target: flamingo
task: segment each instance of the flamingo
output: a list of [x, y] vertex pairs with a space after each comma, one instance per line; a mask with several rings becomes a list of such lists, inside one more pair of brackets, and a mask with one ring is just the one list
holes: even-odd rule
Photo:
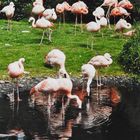
[[43, 1], [42, 0], [40, 1], [41, 0], [37, 0], [33, 3], [32, 14], [40, 16], [43, 12], [45, 9], [43, 5]]
[[109, 7], [107, 12], [106, 16], [109, 26], [110, 29], [111, 27], [110, 26], [110, 22], [109, 18], [110, 12], [111, 7], [114, 6], [116, 7], [118, 3], [118, 0], [104, 0], [103, 4], [99, 7], [105, 6]]
[[[33, 21], [32, 22], [32, 27], [35, 28], [39, 28], [43, 29], [43, 33], [40, 43], [41, 45], [44, 38], [44, 36], [45, 30], [53, 26], [53, 23], [45, 19], [45, 17], [42, 17], [36, 21], [36, 24], [35, 22], [35, 18], [31, 17], [29, 18], [29, 22]], [[51, 41], [51, 32], [49, 31], [49, 41]], [[48, 29], [50, 30], [52, 29]]]
[[83, 77], [87, 77], [88, 78], [87, 85], [87, 89], [86, 89], [88, 97], [90, 94], [90, 85], [92, 81], [95, 76], [95, 73], [96, 71], [93, 65], [89, 64], [84, 64], [81, 68]]
[[124, 19], [120, 19], [115, 26], [115, 31], [119, 31], [123, 32], [124, 29], [129, 29], [133, 26], [125, 20]]
[[118, 16], [130, 16], [130, 13], [127, 12], [127, 10], [121, 7], [116, 7], [112, 9], [110, 15], [115, 17]]
[[4, 7], [0, 12], [3, 13], [5, 13], [8, 20], [8, 28], [6, 28], [11, 30], [11, 20], [14, 15], [15, 10], [15, 6], [13, 2], [9, 2], [11, 3], [9, 5]]
[[[99, 68], [106, 67], [110, 66], [112, 64], [113, 60], [111, 59], [111, 55], [108, 53], [103, 54], [105, 55], [98, 55], [92, 58], [92, 59], [87, 63], [93, 65], [97, 70], [97, 76], [96, 74], [97, 80], [97, 86], [101, 86], [102, 85], [101, 82], [101, 77], [99, 77]], [[100, 79], [100, 84], [98, 83], [98, 79]]]
[[101, 7], [97, 7], [93, 12], [92, 14], [94, 14], [92, 15], [100, 19], [102, 17], [104, 17], [105, 13], [104, 9]]
[[82, 30], [82, 14], [86, 15], [87, 13], [88, 15], [88, 8], [86, 4], [82, 1], [79, 1], [75, 3], [71, 6], [71, 12], [75, 14], [76, 14], [75, 25], [75, 36], [76, 34], [77, 19], [77, 15], [80, 14], [81, 16], [81, 32]]
[[[29, 73], [25, 71], [24, 72], [24, 67], [23, 62], [24, 64], [25, 60], [24, 58], [20, 58], [19, 60], [9, 64], [8, 67], [8, 72], [9, 76], [13, 79], [16, 79], [17, 93], [17, 101], [20, 101], [19, 93], [18, 82], [18, 78], [24, 74]], [[13, 89], [13, 98], [14, 96], [14, 87]]]
[[[97, 32], [100, 30], [101, 27], [100, 22], [95, 16], [96, 22], [92, 21], [87, 24], [86, 23], [86, 27], [87, 31], [92, 32], [90, 33]], [[93, 37], [92, 40], [91, 49], [93, 49]]]
[[78, 96], [76, 95], [72, 95], [71, 93], [73, 85], [70, 79], [68, 78], [60, 78], [56, 79], [52, 78], [48, 78], [44, 80], [39, 83], [30, 90], [30, 95], [34, 95], [32, 94], [37, 93], [39, 92], [44, 93], [46, 94], [50, 92], [54, 92], [63, 91], [64, 94], [70, 99], [76, 99], [78, 104], [79, 109], [80, 108], [82, 107], [82, 103]]
[[[70, 11], [71, 10], [71, 6], [65, 1], [62, 3], [58, 3], [56, 6], [56, 12], [60, 14], [60, 21], [61, 19], [61, 14], [63, 14], [63, 23], [65, 23], [65, 11]], [[59, 21], [59, 23], [60, 23], [60, 22]]]
[[135, 29], [133, 30], [128, 31], [124, 33], [122, 34], [127, 37], [131, 37], [135, 34], [136, 30]]
[[66, 58], [65, 54], [61, 51], [57, 49], [54, 49], [50, 51], [45, 57], [45, 63], [53, 66], [59, 66], [60, 67], [58, 75], [59, 75], [59, 78], [63, 78], [61, 77], [65, 78], [69, 78], [69, 76], [65, 68], [65, 62]]
[[100, 26], [102, 27], [106, 27], [107, 25], [107, 19], [105, 17], [101, 17], [100, 20]]
[[50, 9], [46, 9], [43, 13], [42, 15], [46, 18], [44, 19], [51, 20], [56, 20], [57, 18], [57, 16], [54, 8]]
[[118, 6], [128, 9], [133, 9], [133, 4], [128, 0], [123, 0], [119, 2], [118, 5]]
[[65, 1], [61, 4], [64, 6], [63, 19], [64, 24], [65, 22], [65, 11], [71, 11], [71, 7], [68, 2]]

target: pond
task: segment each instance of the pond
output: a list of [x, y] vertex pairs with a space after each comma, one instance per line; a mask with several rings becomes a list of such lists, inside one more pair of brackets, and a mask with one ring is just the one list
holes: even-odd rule
[[[138, 87], [130, 86], [125, 87], [110, 85], [105, 85], [98, 88], [97, 87], [91, 88], [91, 93], [92, 97], [90, 98], [84, 97], [83, 103], [82, 110], [77, 109], [75, 100], [70, 101], [70, 103], [66, 108], [66, 98], [60, 95], [54, 98], [53, 104], [50, 107], [47, 102], [48, 97], [41, 94], [36, 99], [34, 104], [31, 99], [28, 95], [28, 93], [22, 93], [22, 100], [18, 103], [13, 103], [6, 99], [2, 98], [0, 100], [0, 139], [5, 140], [58, 140], [56, 139], [67, 140], [67, 139], [74, 140], [82, 139], [91, 140], [140, 140], [140, 90]], [[84, 90], [75, 88], [73, 91], [74, 94], [80, 94], [84, 95], [85, 91]]]

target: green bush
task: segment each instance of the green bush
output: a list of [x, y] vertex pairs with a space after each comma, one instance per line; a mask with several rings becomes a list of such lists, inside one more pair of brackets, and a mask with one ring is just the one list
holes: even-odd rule
[[140, 29], [137, 29], [137, 31], [136, 35], [132, 38], [125, 44], [124, 43], [123, 49], [120, 54], [118, 60], [119, 62], [122, 66], [126, 72], [131, 72], [136, 74], [140, 74]]

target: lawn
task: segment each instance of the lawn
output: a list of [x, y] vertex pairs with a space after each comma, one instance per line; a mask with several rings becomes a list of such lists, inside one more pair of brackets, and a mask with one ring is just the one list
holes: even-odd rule
[[[36, 29], [32, 28], [28, 21], [13, 22], [12, 31], [7, 31], [6, 29], [7, 21], [1, 19], [0, 24], [0, 79], [4, 79], [8, 77], [7, 68], [8, 64], [22, 57], [26, 59], [25, 65], [25, 70], [30, 72], [30, 76], [56, 76], [56, 69], [51, 69], [44, 66], [44, 57], [51, 49], [57, 48], [61, 50], [65, 53], [66, 57], [66, 68], [68, 72], [71, 76], [81, 76], [81, 68], [82, 64], [86, 63], [94, 56], [100, 54], [102, 55], [107, 52], [111, 54], [113, 59], [113, 64], [108, 68], [102, 70], [102, 75], [122, 75], [126, 74], [121, 68], [119, 64], [117, 63], [117, 59], [118, 55], [122, 49], [123, 45], [127, 40], [128, 38], [123, 37], [117, 33], [114, 32], [113, 25], [111, 30], [107, 28], [103, 28], [99, 33], [94, 33], [93, 44], [93, 48], [91, 51], [91, 41], [92, 39], [91, 34], [84, 29], [83, 33], [80, 32], [80, 25], [77, 29], [77, 36], [74, 35], [74, 24], [69, 24], [61, 25], [59, 29], [59, 24], [55, 24], [55, 27], [53, 28], [52, 41], [51, 43], [48, 41], [46, 36], [43, 42], [43, 45], [39, 45], [40, 40], [42, 35], [42, 29]], [[30, 32], [21, 32], [26, 30]], [[88, 43], [88, 48], [86, 47]]]

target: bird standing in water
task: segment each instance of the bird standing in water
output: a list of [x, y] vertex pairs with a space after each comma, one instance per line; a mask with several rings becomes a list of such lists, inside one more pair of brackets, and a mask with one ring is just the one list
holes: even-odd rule
[[[103, 54], [105, 55], [98, 55], [92, 58], [88, 63], [89, 64], [93, 65], [97, 70], [97, 76], [96, 74], [97, 80], [97, 86], [101, 86], [102, 85], [101, 81], [101, 77], [99, 77], [99, 69], [103, 67], [107, 67], [112, 64], [113, 60], [111, 59], [111, 55], [108, 53]], [[99, 84], [98, 82], [98, 78], [100, 82]]]
[[92, 81], [95, 76], [96, 69], [95, 69], [93, 65], [89, 64], [85, 64], [81, 67], [82, 73], [82, 75], [85, 79], [87, 77], [88, 78], [87, 85], [87, 89], [86, 90], [89, 97], [90, 94], [90, 85]]
[[[24, 58], [20, 58], [19, 60], [9, 64], [8, 67], [8, 72], [9, 76], [13, 79], [16, 79], [17, 95], [17, 101], [20, 101], [21, 100], [19, 96], [19, 91], [18, 78], [24, 74], [29, 73], [25, 71], [24, 72], [24, 67], [23, 62], [24, 64], [25, 60]], [[14, 87], [13, 89], [13, 98], [14, 96]]]
[[82, 107], [82, 103], [78, 96], [77, 95], [73, 95], [71, 94], [73, 85], [70, 79], [68, 78], [60, 78], [56, 79], [52, 78], [48, 78], [44, 80], [39, 83], [30, 90], [30, 94], [33, 95], [35, 93], [41, 92], [42, 93], [46, 93], [44, 94], [55, 92], [62, 91], [62, 93], [63, 93], [70, 99], [76, 99], [77, 103], [78, 103], [78, 107], [80, 108]]

